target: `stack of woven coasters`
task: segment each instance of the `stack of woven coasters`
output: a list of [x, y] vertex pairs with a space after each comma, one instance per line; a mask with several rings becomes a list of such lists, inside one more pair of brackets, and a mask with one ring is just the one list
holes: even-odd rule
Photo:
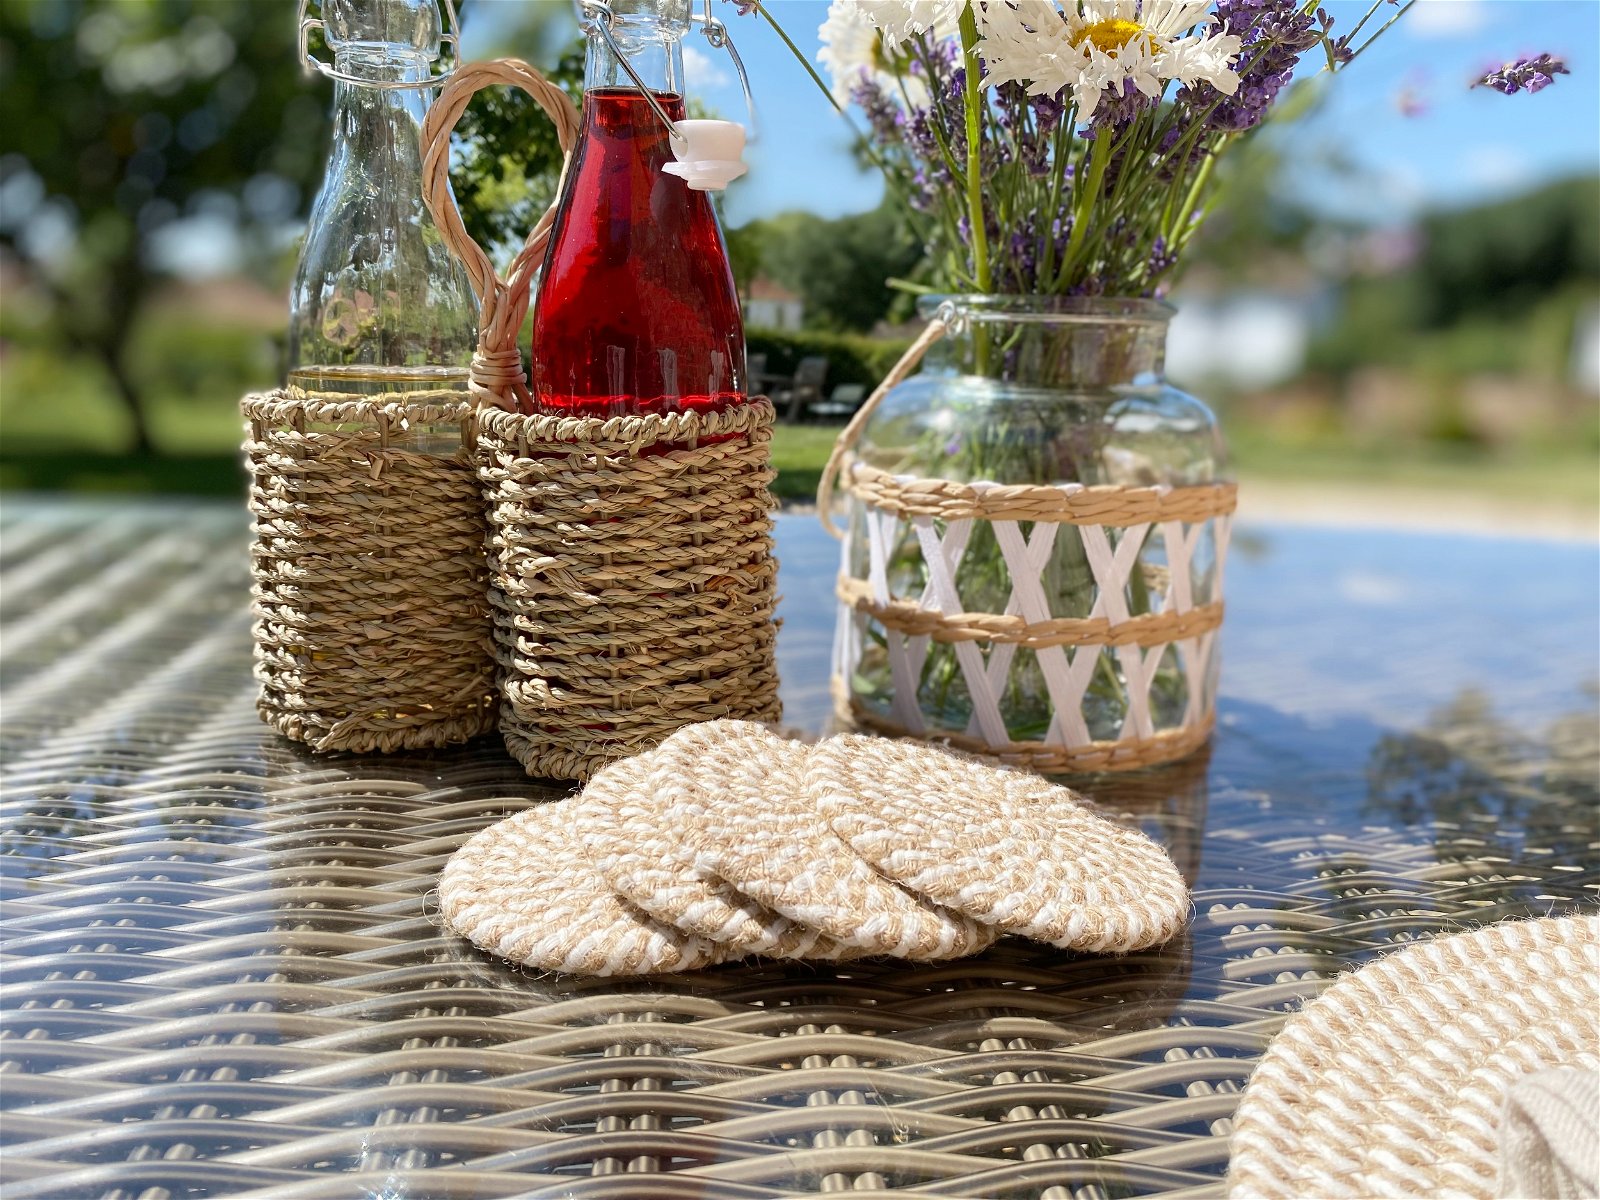
[[717, 721], [686, 727], [649, 752], [604, 768], [575, 799], [533, 806], [477, 834], [452, 856], [442, 875], [438, 898], [445, 923], [486, 951], [537, 969], [595, 975], [639, 975], [688, 970], [749, 957], [825, 960], [888, 956], [929, 963], [977, 953], [1007, 933], [1077, 951], [1128, 952], [1164, 942], [1180, 931], [1190, 910], [1187, 888], [1165, 851], [1143, 834], [1106, 818], [1091, 802], [1032, 773], [993, 766], [923, 744], [846, 734], [809, 746], [747, 721]]

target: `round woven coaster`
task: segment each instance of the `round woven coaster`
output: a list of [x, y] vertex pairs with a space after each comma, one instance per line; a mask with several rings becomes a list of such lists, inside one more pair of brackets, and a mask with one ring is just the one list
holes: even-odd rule
[[596, 871], [617, 891], [653, 917], [688, 933], [726, 947], [731, 955], [758, 954], [778, 958], [840, 959], [859, 956], [859, 952], [773, 911], [697, 868], [685, 833], [706, 816], [706, 787], [683, 779], [680, 764], [673, 762], [671, 771], [659, 769], [661, 748], [601, 768], [577, 800], [576, 819], [584, 851]]
[[698, 815], [675, 832], [694, 850], [696, 864], [766, 907], [870, 955], [890, 955], [914, 961], [939, 961], [976, 953], [996, 941], [999, 931], [912, 894], [876, 872], [824, 823], [805, 794], [803, 774], [809, 748], [747, 721], [725, 720], [687, 727], [671, 736], [656, 753], [657, 777], [676, 781], [679, 804]]
[[806, 792], [827, 823], [871, 866], [918, 894], [998, 928], [1070, 949], [1127, 952], [1167, 941], [1184, 927], [1190, 900], [1182, 878], [1164, 851], [1142, 833], [1112, 823], [1078, 795], [1028, 772], [999, 768], [922, 744], [844, 734], [812, 749], [804, 773]]
[[738, 957], [717, 945], [658, 922], [620, 898], [595, 870], [578, 847], [575, 801], [537, 804], [478, 833], [452, 855], [441, 876], [438, 893], [441, 913], [447, 925], [486, 951], [538, 969], [592, 975], [638, 975], [690, 970]]
[[1520, 1078], [1552, 1066], [1600, 1069], [1600, 917], [1509, 922], [1408, 947], [1346, 976], [1286, 1023], [1251, 1078], [1235, 1118], [1228, 1186], [1232, 1197], [1497, 1196], [1498, 1127], [1506, 1093]]

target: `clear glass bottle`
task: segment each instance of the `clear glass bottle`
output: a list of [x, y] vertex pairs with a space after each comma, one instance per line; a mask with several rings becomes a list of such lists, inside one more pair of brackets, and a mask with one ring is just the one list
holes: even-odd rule
[[[532, 340], [532, 396], [541, 410], [599, 416], [721, 409], [747, 400], [744, 335], [735, 282], [711, 198], [662, 168], [674, 161], [668, 129], [655, 107], [675, 122], [685, 117], [682, 37], [691, 29], [691, 0], [612, 0], [609, 40], [601, 33], [599, 14], [589, 13], [585, 90], [578, 147], [567, 173], [539, 286]], [[632, 75], [618, 59], [619, 51], [633, 65]]]
[[[325, 0], [322, 15], [336, 73], [332, 148], [324, 181], [315, 201], [292, 290], [288, 347], [290, 392], [358, 396], [465, 392], [477, 333], [477, 305], [466, 272], [442, 242], [422, 196], [421, 127], [434, 90], [426, 82], [440, 53], [440, 21], [436, 0]], [[452, 432], [437, 431], [426, 440], [432, 450]]]
[[[921, 315], [953, 318], [953, 331], [931, 348], [918, 373], [894, 388], [872, 414], [855, 451], [862, 462], [895, 475], [1008, 485], [1190, 486], [1229, 479], [1225, 446], [1216, 419], [1204, 403], [1167, 383], [1163, 375], [1169, 306], [1157, 301], [1016, 296], [925, 297]], [[952, 644], [934, 642], [922, 662], [915, 702], [930, 735], [972, 732], [974, 705]], [[955, 584], [965, 611], [1003, 614], [1011, 600], [1011, 578], [991, 525], [977, 520], [955, 571]], [[1055, 711], [1035, 652], [1019, 647], [1010, 662], [998, 704], [1012, 742], [1039, 742], [1049, 733]], [[1094, 607], [1097, 585], [1080, 537], [1056, 536], [1040, 580], [1050, 612], [1056, 618], [1088, 618]], [[1106, 648], [1094, 670], [1081, 713], [1091, 741], [1117, 740], [1128, 712], [1126, 677], [1117, 648]], [[895, 685], [882, 627], [870, 620], [857, 662], [850, 665], [850, 695], [873, 712], [888, 717], [894, 705]], [[1154, 733], [1179, 728], [1190, 713], [1190, 676], [1170, 651], [1156, 669], [1149, 696]], [[1147, 614], [1166, 587], [1168, 556], [1161, 524], [1147, 534], [1126, 592], [1129, 615]], [[890, 592], [915, 601], [929, 586], [927, 567], [917, 529], [904, 520], [887, 554]], [[1198, 607], [1221, 597], [1215, 529], [1210, 525], [1188, 550], [1192, 601]], [[851, 574], [866, 579], [869, 566], [862, 505], [854, 501]], [[1196, 707], [1210, 712], [1216, 687], [1215, 655]]]

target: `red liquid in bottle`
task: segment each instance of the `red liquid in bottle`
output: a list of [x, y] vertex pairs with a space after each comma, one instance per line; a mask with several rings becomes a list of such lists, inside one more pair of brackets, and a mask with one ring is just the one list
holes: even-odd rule
[[[668, 132], [639, 90], [599, 87], [584, 95], [582, 139], [557, 214], [540, 284], [532, 337], [532, 393], [539, 411], [602, 417], [725, 408], [746, 401], [745, 347], [738, 298], [726, 250], [709, 196], [660, 168], [673, 160]], [[656, 98], [673, 121], [684, 117], [682, 97], [657, 93]]]

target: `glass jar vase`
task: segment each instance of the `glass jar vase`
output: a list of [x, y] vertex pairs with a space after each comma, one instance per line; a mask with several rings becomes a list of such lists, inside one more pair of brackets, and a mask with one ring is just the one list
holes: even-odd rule
[[1216, 419], [1205, 404], [1168, 384], [1162, 375], [1170, 307], [1157, 301], [1019, 296], [926, 297], [922, 315], [944, 327], [916, 375], [891, 388], [866, 418], [839, 478], [851, 501], [839, 589], [841, 608], [835, 651], [835, 689], [851, 722], [884, 732], [932, 738], [1046, 771], [1128, 769], [1181, 758], [1205, 742], [1214, 721], [1224, 560], [1235, 496]]

